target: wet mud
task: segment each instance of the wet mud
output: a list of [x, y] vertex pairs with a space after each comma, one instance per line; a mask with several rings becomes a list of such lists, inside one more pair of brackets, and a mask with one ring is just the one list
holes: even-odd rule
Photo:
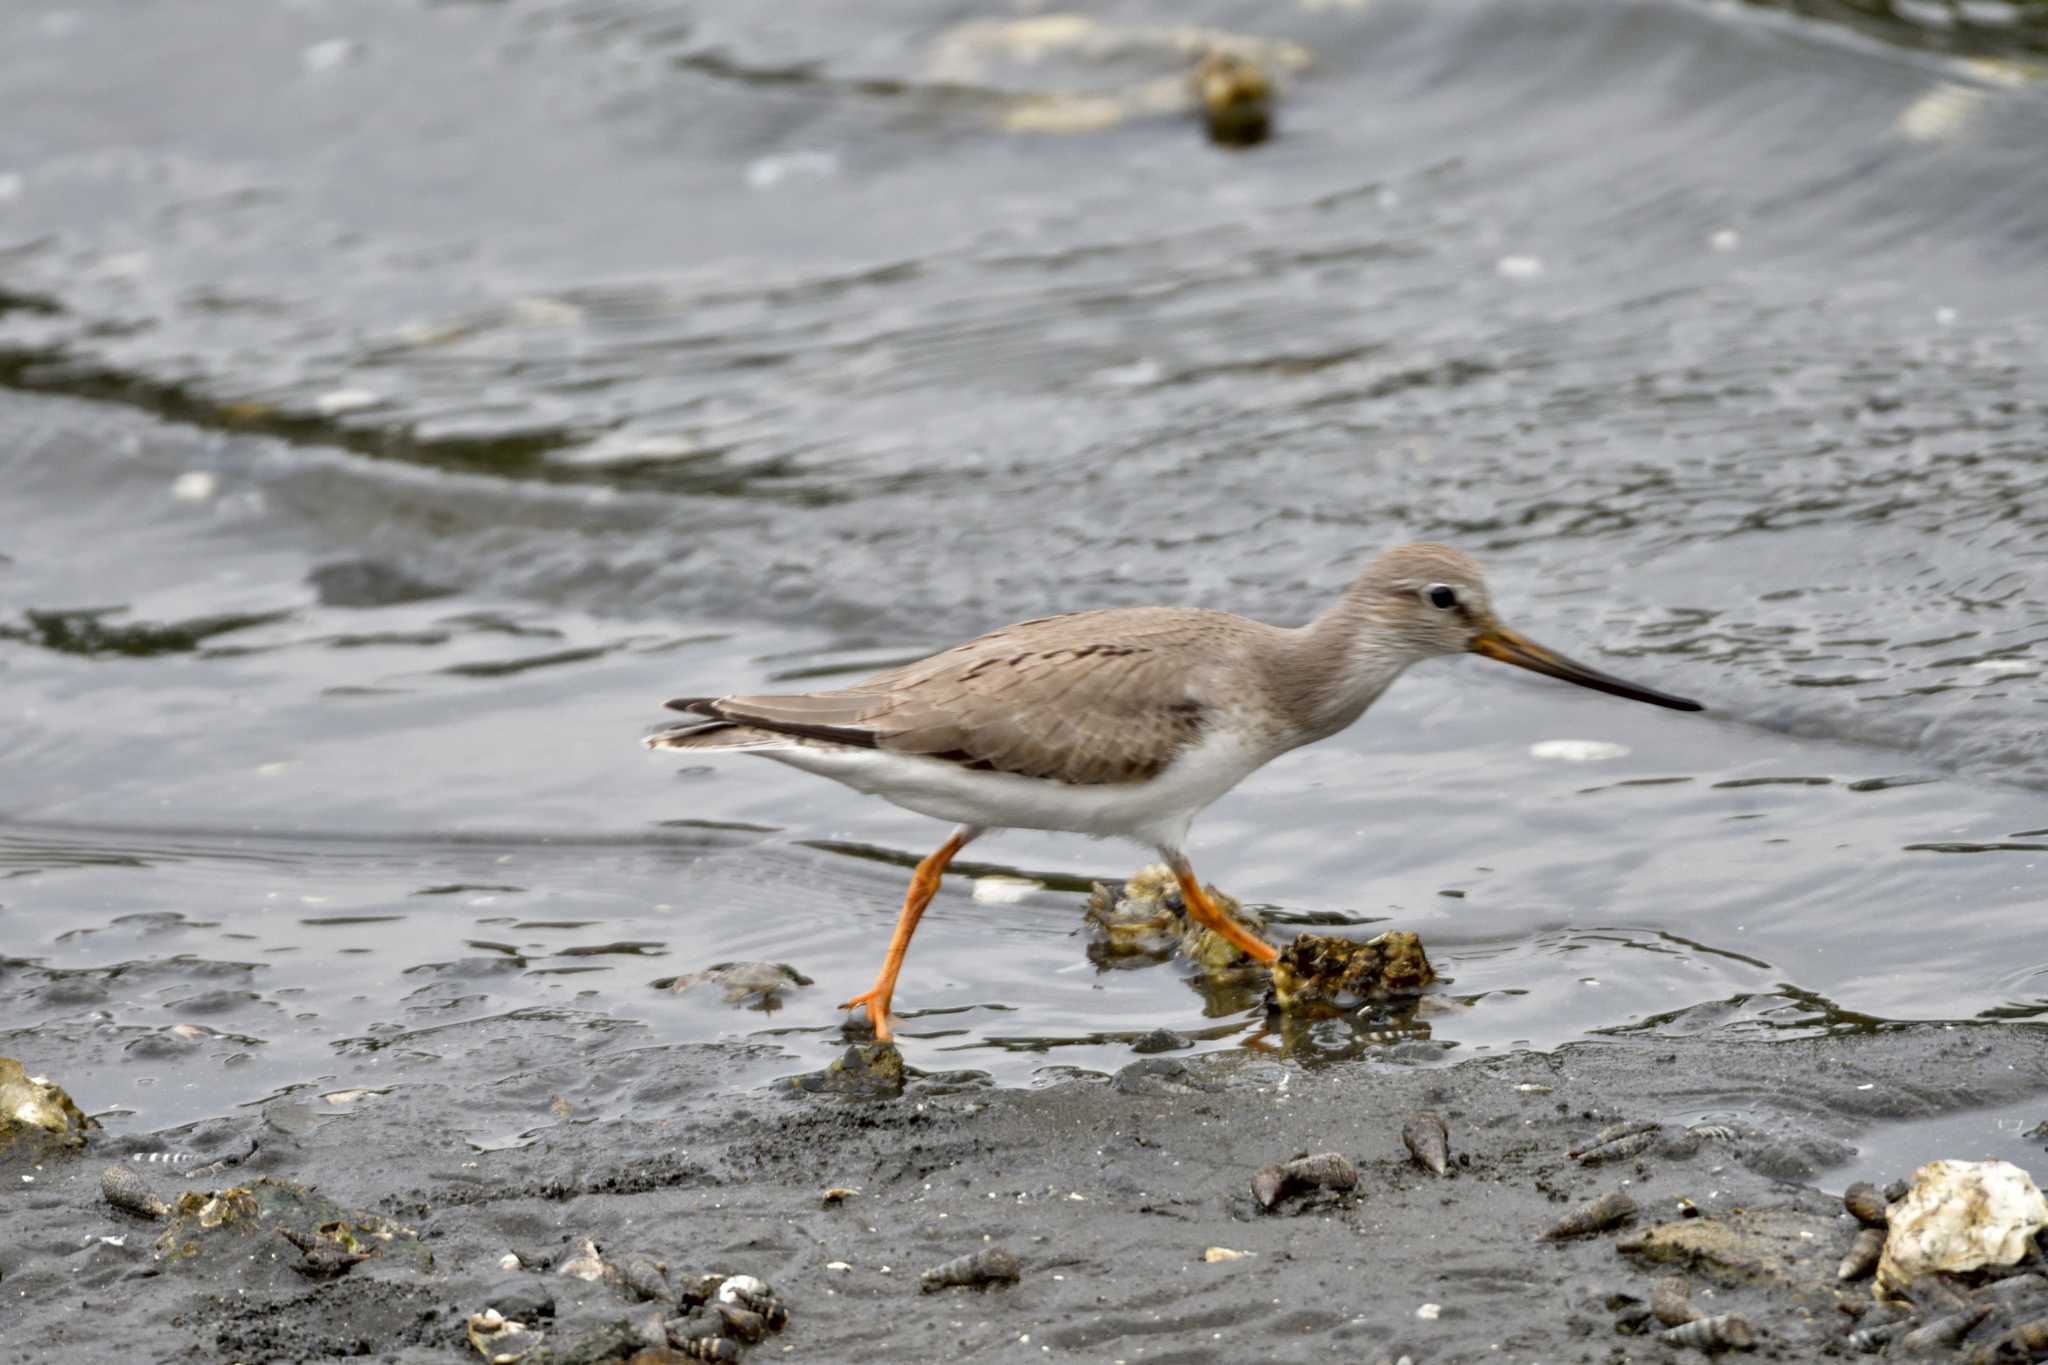
[[[1160, 1091], [1101, 1075], [1030, 1091], [918, 1081], [888, 1101], [774, 1090], [733, 1105], [689, 1098], [719, 1085], [715, 1050], [662, 1056], [633, 1116], [565, 1127], [524, 1148], [482, 1153], [454, 1133], [443, 1087], [403, 1085], [359, 1112], [307, 1129], [260, 1110], [192, 1132], [95, 1142], [92, 1152], [6, 1168], [10, 1214], [0, 1273], [11, 1322], [0, 1359], [465, 1359], [474, 1313], [536, 1324], [556, 1350], [628, 1341], [637, 1320], [706, 1276], [751, 1275], [769, 1286], [787, 1321], [760, 1354], [800, 1359], [991, 1360], [1317, 1360], [1664, 1359], [1654, 1333], [1735, 1314], [1752, 1334], [1756, 1359], [1806, 1360], [1856, 1327], [1837, 1301], [1871, 1311], [1869, 1285], [1837, 1286], [1834, 1264], [1860, 1228], [1821, 1167], [1795, 1168], [1786, 1152], [1848, 1151], [1874, 1124], [1997, 1100], [2048, 1099], [2048, 1056], [2022, 1027], [1990, 1024], [1758, 1046], [1701, 1040], [1583, 1045], [1424, 1070], [1384, 1064], [1307, 1074], [1245, 1052], [1192, 1058], [1179, 1085]], [[146, 1156], [174, 1146], [222, 1150], [256, 1145], [232, 1181], [244, 1190], [312, 1189], [309, 1219], [398, 1232], [337, 1273], [309, 1273], [283, 1238], [259, 1254], [156, 1256], [161, 1223], [106, 1204], [98, 1174], [109, 1161], [127, 1161], [173, 1199], [188, 1181]], [[1707, 1127], [1621, 1163], [1589, 1168], [1569, 1154], [1623, 1114], [1687, 1133], [1686, 1116], [1739, 1094], [1751, 1122]], [[1303, 1150], [1341, 1154], [1356, 1176], [1261, 1206], [1252, 1175]], [[1422, 1109], [1440, 1117], [1459, 1159], [1440, 1176], [1416, 1164], [1404, 1146], [1403, 1125]], [[1558, 1240], [1544, 1233], [1576, 1204], [1625, 1194], [1635, 1216]], [[561, 1040], [534, 1035], [535, 1061], [572, 1057]], [[1667, 1284], [1675, 1268], [1688, 1282], [1682, 1308]], [[1683, 1250], [1659, 1226], [1699, 1233]], [[1723, 1320], [1692, 1334], [1739, 1332]]]

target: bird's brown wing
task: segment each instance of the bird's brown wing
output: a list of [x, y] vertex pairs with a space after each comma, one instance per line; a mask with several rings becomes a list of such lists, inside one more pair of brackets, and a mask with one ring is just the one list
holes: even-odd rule
[[1208, 708], [1198, 684], [1214, 651], [1226, 643], [1238, 618], [1174, 609], [1122, 609], [1043, 618], [999, 630], [843, 690], [795, 695], [735, 696], [670, 704], [716, 719], [811, 738], [951, 760], [967, 766], [1081, 785], [1138, 782], [1156, 775], [1201, 733]]

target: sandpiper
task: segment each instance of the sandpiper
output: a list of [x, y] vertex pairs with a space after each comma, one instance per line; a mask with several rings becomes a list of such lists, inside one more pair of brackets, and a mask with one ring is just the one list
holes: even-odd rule
[[1005, 826], [1128, 838], [1155, 848], [1175, 875], [1189, 915], [1266, 964], [1279, 952], [1221, 912], [1199, 884], [1182, 847], [1194, 815], [1285, 751], [1334, 735], [1355, 721], [1409, 665], [1431, 657], [1471, 652], [1624, 698], [1692, 712], [1702, 705], [1603, 674], [1535, 644], [1497, 622], [1479, 565], [1463, 552], [1430, 543], [1387, 550], [1371, 562], [1331, 608], [1303, 627], [1284, 628], [1217, 611], [1172, 606], [1097, 610], [1034, 619], [1000, 629], [844, 689], [800, 694], [682, 698], [666, 704], [693, 717], [646, 737], [652, 748], [752, 753], [826, 777], [956, 825], [949, 839], [917, 866], [876, 984], [841, 1008], [865, 1007], [878, 1039], [887, 1040], [893, 992], [907, 946], [952, 857], [982, 834]]

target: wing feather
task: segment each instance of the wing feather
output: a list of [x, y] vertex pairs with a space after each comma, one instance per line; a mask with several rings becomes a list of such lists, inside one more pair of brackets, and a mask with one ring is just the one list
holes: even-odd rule
[[1206, 686], [1214, 662], [1241, 642], [1254, 623], [1220, 613], [1144, 608], [1080, 613], [1019, 623], [841, 690], [806, 694], [731, 696], [690, 704], [695, 713], [774, 731], [956, 761], [970, 766], [1081, 785], [1139, 782], [1154, 776], [1199, 737], [1217, 701]]

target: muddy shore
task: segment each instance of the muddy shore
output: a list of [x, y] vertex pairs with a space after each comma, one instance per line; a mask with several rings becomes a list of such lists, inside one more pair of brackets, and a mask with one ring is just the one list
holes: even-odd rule
[[[1594, 1043], [1421, 1070], [1390, 1061], [1307, 1072], [1249, 1052], [1141, 1057], [1123, 1071], [1025, 1091], [988, 1088], [968, 1076], [924, 1075], [891, 1101], [778, 1092], [741, 1105], [719, 1098], [720, 1048], [674, 1047], [630, 1066], [543, 1027], [520, 1039], [489, 1099], [510, 1117], [573, 1114], [530, 1145], [482, 1152], [457, 1135], [445, 1082], [401, 1083], [332, 1118], [286, 1100], [171, 1135], [95, 1140], [87, 1154], [9, 1167], [8, 1234], [0, 1253], [6, 1360], [268, 1360], [358, 1357], [410, 1362], [473, 1359], [463, 1322], [514, 1281], [556, 1300], [549, 1340], [564, 1344], [628, 1311], [608, 1286], [500, 1267], [508, 1252], [552, 1265], [588, 1236], [610, 1255], [647, 1250], [673, 1265], [751, 1273], [771, 1283], [790, 1312], [787, 1328], [751, 1354], [811, 1360], [1451, 1361], [1657, 1359], [1668, 1349], [1616, 1328], [1663, 1271], [1618, 1253], [1614, 1233], [1549, 1244], [1537, 1238], [1574, 1203], [1620, 1188], [1639, 1204], [1636, 1226], [1677, 1218], [1684, 1199], [1708, 1219], [1739, 1209], [1784, 1208], [1816, 1218], [1815, 1264], [1833, 1267], [1854, 1226], [1822, 1189], [1870, 1129], [2048, 1092], [2048, 1048], [2025, 1026], [1917, 1027], [1773, 1044], [1674, 1039]], [[120, 1159], [175, 1199], [183, 1166], [249, 1150], [233, 1180], [286, 1179], [419, 1229], [433, 1267], [377, 1256], [324, 1283], [291, 1271], [295, 1252], [159, 1265], [148, 1249], [158, 1227], [103, 1203], [99, 1173]], [[1809, 1359], [1848, 1327], [1821, 1278], [1696, 1274], [1695, 1301], [1756, 1323], [1759, 1359]], [[1663, 1119], [1681, 1134], [1692, 1116], [1739, 1107], [1757, 1119], [1599, 1167], [1576, 1164], [1566, 1152], [1614, 1118]], [[1360, 1169], [1357, 1190], [1256, 1207], [1248, 1181], [1263, 1164], [1320, 1149], [1348, 1153]], [[993, 1242], [1010, 1247], [1024, 1266], [1016, 1286], [919, 1293], [920, 1270]], [[1445, 1117], [1453, 1172], [1442, 1179], [1409, 1162], [1399, 1135], [1405, 1115], [1424, 1108]], [[577, 1124], [570, 1099], [628, 1084], [637, 1119]], [[1210, 1246], [1250, 1254], [1207, 1264]], [[858, 1191], [828, 1206], [827, 1187]]]

